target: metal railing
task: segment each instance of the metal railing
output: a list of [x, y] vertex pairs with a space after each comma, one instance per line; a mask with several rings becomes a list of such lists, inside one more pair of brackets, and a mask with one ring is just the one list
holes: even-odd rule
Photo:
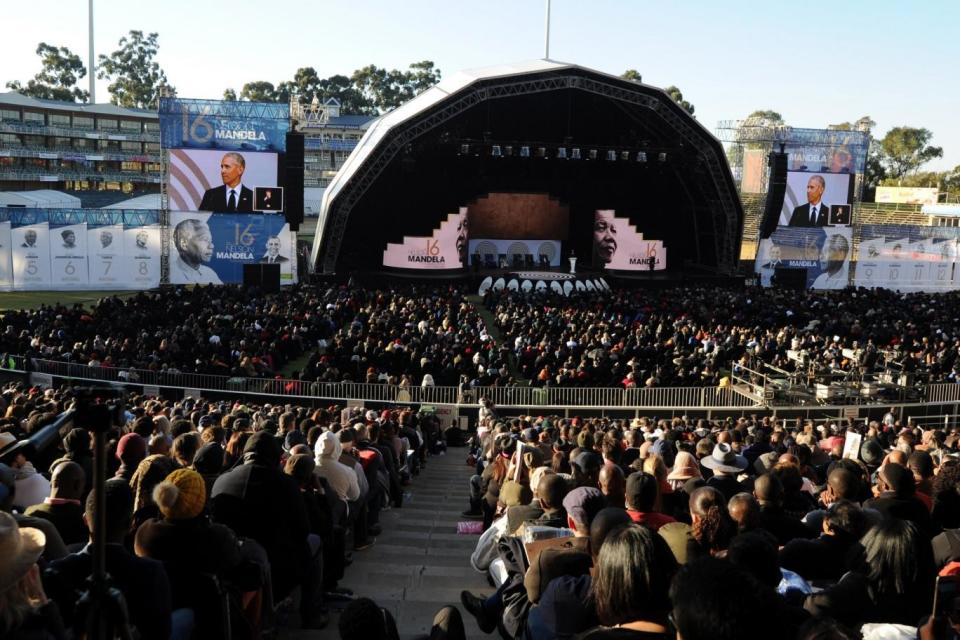
[[345, 382], [321, 382], [276, 378], [234, 377], [204, 374], [108, 367], [41, 359], [31, 359], [27, 370], [23, 356], [13, 356], [18, 370], [44, 374], [63, 379], [141, 385], [188, 390], [230, 392], [241, 394], [260, 394], [298, 398], [321, 398], [337, 400], [362, 400], [374, 402], [428, 404], [462, 404], [475, 405], [481, 397], [487, 397], [499, 406], [526, 406], [604, 408], [745, 408], [761, 406], [747, 396], [731, 388], [701, 387], [638, 388], [526, 387], [475, 387], [466, 389], [444, 386], [407, 386]]

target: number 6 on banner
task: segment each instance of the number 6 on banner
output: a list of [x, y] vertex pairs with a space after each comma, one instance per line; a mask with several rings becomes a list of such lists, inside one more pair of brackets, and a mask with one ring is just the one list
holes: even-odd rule
[[64, 273], [71, 276], [75, 274], [76, 269], [72, 262], [67, 262], [64, 268]]
[[27, 274], [33, 276], [38, 274], [39, 268], [36, 261], [32, 259], [27, 262], [26, 270], [25, 268]]

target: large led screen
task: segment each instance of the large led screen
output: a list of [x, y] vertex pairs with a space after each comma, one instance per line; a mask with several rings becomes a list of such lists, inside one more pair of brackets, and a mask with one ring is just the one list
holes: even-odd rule
[[614, 210], [597, 210], [594, 214], [593, 239], [593, 259], [595, 265], [610, 270], [655, 271], [667, 269], [666, 248], [661, 240], [646, 239], [626, 217], [617, 217]]
[[468, 246], [467, 207], [461, 207], [458, 213], [450, 214], [429, 237], [405, 237], [402, 243], [388, 243], [383, 255], [383, 265], [387, 267], [427, 270], [432, 269], [453, 269], [462, 268], [466, 262]]
[[169, 158], [169, 193], [171, 209], [185, 211], [238, 212], [252, 212], [254, 204], [254, 188], [259, 187], [277, 187], [277, 154], [273, 153], [186, 149], [172, 149]]

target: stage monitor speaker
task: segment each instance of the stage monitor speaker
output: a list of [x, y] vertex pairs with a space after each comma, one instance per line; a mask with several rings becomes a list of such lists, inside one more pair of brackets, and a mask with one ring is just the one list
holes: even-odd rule
[[280, 291], [280, 264], [276, 263], [269, 264], [263, 263], [243, 264], [243, 284], [247, 287], [256, 287], [267, 293], [275, 293]]
[[766, 201], [760, 225], [760, 239], [767, 239], [776, 229], [784, 202], [787, 180], [788, 156], [781, 148], [781, 152], [771, 152], [768, 157], [768, 164], [770, 168]]
[[787, 268], [777, 267], [770, 281], [776, 288], [794, 290], [805, 290], [807, 283], [807, 269], [803, 268]]
[[304, 135], [296, 132], [289, 132], [286, 137], [285, 172], [284, 178], [285, 196], [285, 205], [284, 209], [286, 220], [290, 225], [292, 231], [297, 231], [304, 218]]

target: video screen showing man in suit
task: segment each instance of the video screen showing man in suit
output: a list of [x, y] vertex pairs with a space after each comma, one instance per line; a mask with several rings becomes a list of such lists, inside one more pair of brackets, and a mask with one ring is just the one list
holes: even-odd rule
[[830, 207], [822, 201], [823, 194], [826, 188], [826, 183], [822, 175], [814, 175], [809, 178], [806, 188], [807, 203], [795, 208], [789, 222], [790, 227], [823, 227], [827, 225]]
[[204, 211], [227, 212], [252, 212], [253, 198], [253, 191], [242, 184], [242, 178], [247, 165], [242, 154], [235, 152], [227, 152], [222, 158], [220, 164], [220, 175], [224, 185], [207, 189], [197, 210]]
[[288, 262], [288, 258], [280, 254], [281, 242], [277, 236], [271, 236], [267, 239], [266, 246], [266, 251], [264, 255], [260, 260], [261, 263], [283, 263]]
[[172, 283], [179, 284], [222, 284], [221, 280], [214, 270], [204, 264], [212, 259], [215, 246], [210, 229], [206, 222], [198, 219], [188, 218], [177, 224], [173, 232], [173, 243], [178, 255], [170, 266], [170, 278]]

